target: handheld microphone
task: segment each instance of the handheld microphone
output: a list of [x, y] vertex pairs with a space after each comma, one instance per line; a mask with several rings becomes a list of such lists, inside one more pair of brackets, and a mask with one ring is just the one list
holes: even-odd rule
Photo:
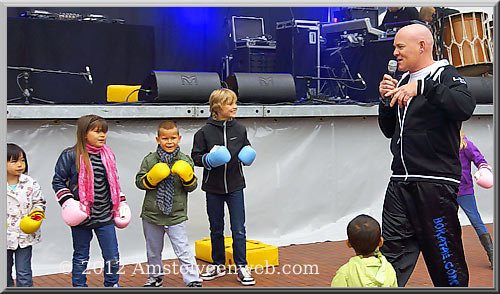
[[92, 84], [93, 84], [93, 81], [89, 66], [86, 66], [86, 72], [87, 70], [86, 74], [88, 78], [89, 83]]
[[[397, 61], [395, 60], [389, 60], [387, 68], [389, 76], [390, 75], [393, 79], [395, 76], [395, 74], [397, 70]], [[385, 105], [383, 106], [389, 107], [390, 105], [391, 97], [383, 97], [382, 102]]]
[[388, 74], [392, 77], [394, 78], [395, 74], [397, 70], [397, 61], [395, 60], [389, 60], [387, 68], [388, 70]]

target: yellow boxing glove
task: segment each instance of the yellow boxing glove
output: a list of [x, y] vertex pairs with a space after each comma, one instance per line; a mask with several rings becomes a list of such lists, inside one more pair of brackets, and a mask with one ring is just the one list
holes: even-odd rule
[[182, 180], [184, 185], [186, 186], [190, 186], [191, 185], [195, 182], [196, 176], [194, 173], [193, 169], [190, 164], [183, 160], [177, 160], [172, 167], [172, 173], [178, 175], [181, 179]]
[[149, 189], [155, 189], [159, 182], [160, 182], [164, 179], [169, 176], [170, 172], [170, 170], [169, 166], [165, 163], [159, 162], [152, 167], [151, 170], [142, 177], [143, 181], [143, 184]]
[[30, 212], [28, 216], [23, 217], [20, 223], [20, 228], [23, 232], [27, 234], [31, 234], [37, 231], [41, 225], [42, 221], [45, 216], [43, 210], [39, 209], [35, 209]]

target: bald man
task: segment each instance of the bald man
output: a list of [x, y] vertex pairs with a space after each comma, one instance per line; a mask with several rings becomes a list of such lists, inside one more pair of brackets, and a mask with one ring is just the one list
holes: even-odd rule
[[457, 286], [462, 287], [468, 286], [468, 270], [463, 249], [456, 197], [461, 177], [461, 166], [459, 158], [459, 132], [463, 121], [470, 118], [475, 108], [475, 100], [467, 88], [466, 82], [446, 60], [434, 61], [432, 56], [433, 36], [425, 25], [413, 24], [401, 28], [395, 36], [393, 54], [397, 60], [399, 71], [403, 73], [399, 80], [385, 74], [379, 85], [380, 95], [390, 103], [380, 103], [378, 120], [380, 129], [386, 137], [391, 139], [390, 149], [393, 155], [392, 166], [392, 175], [387, 188], [383, 207], [382, 222], [382, 235], [384, 242], [381, 250], [396, 270], [399, 287], [405, 286], [414, 268], [421, 250], [434, 286], [443, 287]]

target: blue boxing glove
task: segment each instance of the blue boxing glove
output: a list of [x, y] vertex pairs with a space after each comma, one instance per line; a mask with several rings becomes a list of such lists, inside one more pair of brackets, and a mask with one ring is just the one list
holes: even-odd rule
[[238, 155], [239, 160], [243, 163], [243, 164], [248, 166], [252, 164], [255, 159], [256, 155], [256, 151], [249, 145], [245, 145], [240, 151]]
[[231, 158], [231, 155], [228, 149], [224, 146], [215, 145], [210, 152], [203, 155], [202, 160], [204, 166], [207, 170], [211, 170], [213, 168], [220, 166], [229, 162]]

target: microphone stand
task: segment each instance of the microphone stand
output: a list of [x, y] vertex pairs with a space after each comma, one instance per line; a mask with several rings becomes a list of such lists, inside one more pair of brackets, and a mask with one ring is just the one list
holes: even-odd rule
[[[33, 88], [30, 87], [29, 81], [30, 73], [49, 73], [64, 74], [77, 75], [84, 76], [86, 80], [90, 82], [88, 78], [89, 73], [77, 73], [58, 70], [39, 69], [27, 67], [8, 66], [7, 68], [9, 69], [22, 71], [22, 73], [17, 76], [17, 82], [22, 92], [22, 96], [10, 99], [7, 100], [7, 103], [16, 101], [24, 99], [24, 104], [30, 104], [33, 102], [39, 102], [49, 104], [54, 104], [54, 101], [45, 100], [37, 97], [32, 97]], [[24, 87], [23, 89], [19, 83], [19, 78], [21, 77], [24, 78]]]

